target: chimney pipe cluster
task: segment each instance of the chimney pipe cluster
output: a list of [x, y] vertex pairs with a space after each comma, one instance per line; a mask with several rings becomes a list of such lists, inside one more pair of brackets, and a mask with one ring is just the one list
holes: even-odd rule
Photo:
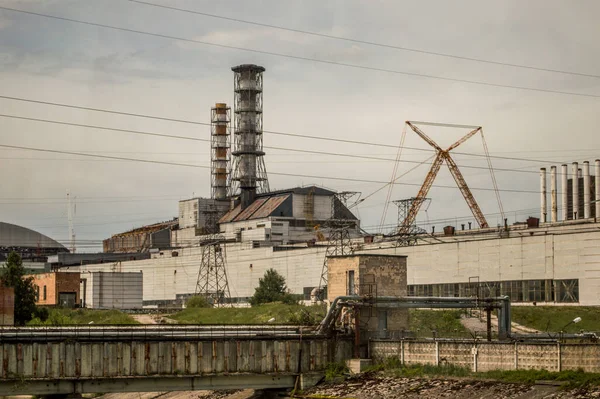
[[[590, 165], [590, 161], [584, 161], [581, 169], [578, 162], [573, 162], [570, 176], [567, 164], [561, 165], [560, 175], [561, 201], [561, 217], [562, 221], [582, 219], [596, 218], [600, 217], [600, 202], [596, 202], [600, 197], [600, 159], [595, 160], [594, 175], [591, 174]], [[551, 165], [550, 174], [550, 217], [548, 221], [546, 168], [540, 168], [540, 220], [544, 223], [549, 221], [553, 223], [558, 221], [558, 190], [557, 167]]]

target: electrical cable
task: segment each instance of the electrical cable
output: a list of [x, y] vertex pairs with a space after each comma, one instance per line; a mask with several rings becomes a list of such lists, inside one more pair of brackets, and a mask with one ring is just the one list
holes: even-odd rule
[[[140, 135], [154, 136], [164, 138], [179, 139], [202, 142], [210, 142], [210, 140], [201, 138], [185, 136], [173, 135], [129, 129], [113, 128], [97, 125], [75, 123], [46, 119], [20, 116], [4, 114], [0, 114], [0, 117], [37, 122], [55, 124], [108, 131], [112, 131]], [[364, 159], [371, 160], [422, 164], [422, 161], [403, 160], [399, 160], [392, 158], [387, 158], [364, 155], [311, 150], [273, 146], [264, 146], [265, 149], [271, 149], [283, 151], [330, 156], [346, 157], [354, 159]], [[502, 171], [537, 174], [537, 171], [532, 171], [507, 168], [495, 168], [495, 171]], [[462, 168], [479, 169], [489, 170], [489, 167], [481, 166], [457, 165]], [[431, 150], [411, 147], [401, 147], [404, 149], [417, 149], [423, 151], [431, 152]], [[530, 160], [542, 163], [552, 163], [555, 161], [545, 160]], [[506, 157], [496, 157], [490, 156], [488, 157], [504, 159]], [[561, 171], [556, 173], [561, 176]], [[205, 123], [197, 122], [200, 124], [205, 125]], [[359, 144], [365, 144], [363, 141]], [[459, 151], [455, 154], [461, 154]]]
[[456, 59], [496, 65], [547, 72], [571, 75], [576, 76], [596, 78], [600, 79], [600, 75], [589, 74], [555, 69], [538, 67], [527, 65], [496, 61], [482, 59], [478, 58], [462, 56], [407, 47], [380, 43], [371, 41], [350, 38], [304, 30], [253, 21], [207, 13], [193, 10], [164, 5], [138, 0], [129, 0], [130, 2], [160, 8], [199, 15], [219, 19], [280, 30], [343, 41], [385, 48], [431, 55]]
[[[195, 168], [210, 169], [210, 166], [199, 165], [162, 161], [144, 159], [92, 154], [69, 151], [47, 149], [31, 147], [0, 144], [0, 147], [32, 151], [54, 153], [99, 158], [125, 160], [128, 161], [175, 166]], [[384, 184], [389, 183], [385, 181], [341, 177], [323, 176], [299, 174], [278, 172], [270, 172], [271, 175], [291, 177], [301, 177], [305, 178], [357, 182], [363, 183]], [[521, 190], [501, 189], [500, 191], [506, 192], [540, 194], [540, 191], [526, 190]], [[409, 186], [421, 186], [421, 184], [415, 183], [401, 183], [395, 182], [394, 184]], [[445, 188], [451, 188], [455, 190], [456, 186], [437, 185], [432, 185], [432, 187]], [[493, 191], [493, 188], [471, 188], [471, 190], [484, 191]]]
[[592, 94], [580, 93], [513, 85], [509, 85], [472, 80], [446, 77], [435, 75], [381, 68], [321, 59], [310, 57], [287, 54], [270, 51], [221, 44], [198, 40], [151, 32], [86, 21], [11, 8], [0, 6], [0, 9], [8, 11], [52, 19], [109, 29], [125, 32], [138, 34], [172, 40], [194, 43], [204, 45], [278, 57], [344, 67], [354, 69], [358, 69], [423, 78], [432, 79], [490, 87], [507, 88], [527, 91], [584, 97], [593, 98], [600, 98], [600, 95]]

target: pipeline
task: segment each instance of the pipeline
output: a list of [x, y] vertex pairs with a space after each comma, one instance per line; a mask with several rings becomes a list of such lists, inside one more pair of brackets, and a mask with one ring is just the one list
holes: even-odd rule
[[328, 334], [332, 332], [335, 321], [339, 315], [343, 307], [360, 306], [371, 306], [375, 303], [378, 307], [389, 308], [473, 308], [498, 309], [498, 334], [501, 339], [506, 339], [510, 337], [511, 331], [511, 323], [510, 300], [508, 296], [486, 298], [456, 297], [401, 297], [385, 296], [375, 297], [354, 295], [352, 296], [340, 296], [335, 298], [332, 303], [327, 314], [317, 329], [317, 334]]

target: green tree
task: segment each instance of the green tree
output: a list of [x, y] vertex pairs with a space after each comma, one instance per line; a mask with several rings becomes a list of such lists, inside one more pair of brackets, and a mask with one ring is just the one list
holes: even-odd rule
[[290, 304], [295, 302], [293, 296], [289, 294], [286, 285], [285, 278], [273, 269], [269, 269], [265, 273], [264, 277], [259, 279], [259, 284], [255, 291], [254, 295], [250, 300], [251, 306], [259, 305], [264, 303], [277, 302], [279, 301]]
[[37, 312], [36, 301], [36, 292], [32, 277], [25, 278], [25, 270], [23, 266], [21, 257], [16, 252], [11, 252], [8, 257], [5, 265], [0, 271], [0, 279], [3, 285], [14, 289], [15, 297], [14, 319], [16, 325], [24, 325], [34, 317]]

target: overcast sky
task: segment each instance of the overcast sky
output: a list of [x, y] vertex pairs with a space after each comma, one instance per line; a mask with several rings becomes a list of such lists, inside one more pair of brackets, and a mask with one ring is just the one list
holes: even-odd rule
[[[0, 6], [211, 43], [382, 69], [497, 84], [594, 95], [587, 97], [471, 84], [307, 61], [163, 38], [0, 10], [0, 95], [209, 123], [211, 105], [217, 102], [233, 103], [233, 66], [244, 62], [264, 65], [264, 130], [399, 145], [406, 119], [482, 126], [492, 155], [532, 159], [542, 162], [492, 159], [494, 167], [532, 172], [496, 171], [500, 193], [510, 223], [539, 213], [539, 167], [599, 158], [600, 92], [600, 78], [502, 66], [336, 40], [158, 8], [123, 0], [21, 0], [0, 0]], [[600, 3], [596, 1], [367, 1], [203, 1], [147, 0], [159, 4], [291, 28], [428, 51], [583, 74], [600, 75], [599, 23]], [[75, 228], [81, 251], [94, 249], [89, 244], [130, 228], [176, 217], [179, 199], [210, 195], [210, 177], [208, 169], [91, 158], [0, 148], [0, 220], [32, 228], [66, 243], [68, 237], [66, 191], [77, 197]], [[80, 152], [209, 166], [209, 143], [146, 136], [0, 117], [0, 144]], [[270, 176], [271, 189], [315, 184], [338, 190], [360, 191], [364, 198], [383, 184], [332, 180], [328, 176], [389, 182], [394, 165], [393, 161], [301, 154], [267, 147], [295, 148], [395, 159], [396, 149], [285, 137], [266, 133], [264, 139], [267, 171], [318, 176], [322, 178]], [[1, 114], [208, 139], [209, 127], [0, 99]], [[471, 214], [457, 188], [432, 187], [430, 208], [419, 215], [419, 221], [442, 227], [445, 219], [467, 217]], [[488, 170], [463, 167], [462, 171], [491, 226], [500, 223], [499, 209]], [[380, 223], [388, 190], [383, 190], [355, 208], [369, 231]], [[427, 163], [399, 179], [390, 198], [399, 199], [415, 196], [428, 168]], [[423, 128], [444, 148], [466, 133], [467, 129]], [[402, 161], [426, 161], [434, 153], [404, 149], [398, 169], [399, 176], [416, 165]], [[483, 154], [481, 137], [475, 136], [455, 151]], [[456, 154], [459, 166], [488, 166], [484, 158]], [[456, 187], [445, 165], [434, 184]], [[405, 146], [429, 148], [415, 133], [407, 132]], [[396, 223], [396, 207], [391, 205], [385, 222]]]

